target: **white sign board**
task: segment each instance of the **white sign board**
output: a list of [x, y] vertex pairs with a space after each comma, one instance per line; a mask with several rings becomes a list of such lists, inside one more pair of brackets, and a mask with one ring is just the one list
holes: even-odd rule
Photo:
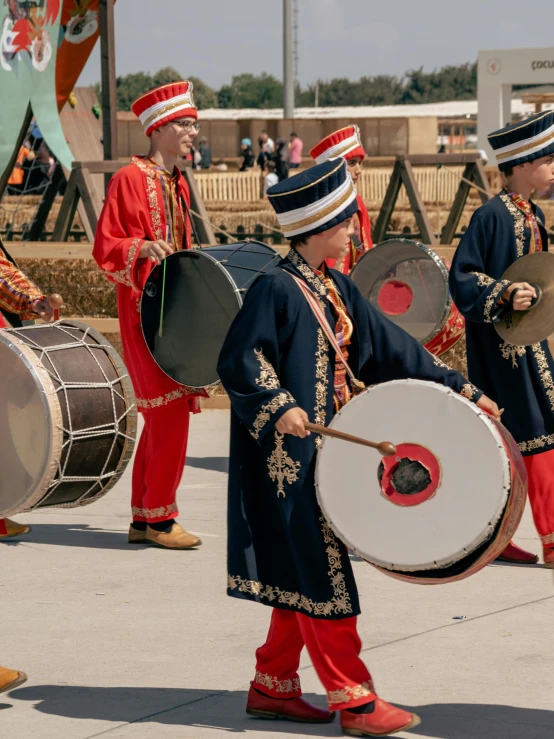
[[487, 135], [511, 122], [512, 85], [527, 85], [554, 84], [554, 47], [548, 48], [513, 49], [480, 51], [478, 62], [478, 146], [486, 152], [492, 166], [497, 162], [487, 140]]

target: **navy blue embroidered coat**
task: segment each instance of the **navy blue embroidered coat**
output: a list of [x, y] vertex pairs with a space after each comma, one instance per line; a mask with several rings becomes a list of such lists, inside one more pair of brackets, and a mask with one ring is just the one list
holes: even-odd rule
[[[469, 379], [505, 410], [502, 420], [517, 442], [523, 455], [536, 454], [554, 448], [554, 404], [553, 359], [546, 341], [526, 347], [505, 343], [496, 332], [493, 323], [503, 309], [498, 304], [502, 294], [511, 283], [501, 279], [506, 269], [519, 258], [529, 253], [531, 234], [522, 211], [515, 206], [507, 192], [504, 191], [476, 210], [454, 256], [450, 273], [450, 288], [454, 302], [466, 319], [467, 358]], [[548, 243], [542, 211], [533, 204], [541, 235], [543, 250], [547, 251]]]
[[[281, 265], [259, 278], [250, 289], [226, 339], [219, 360], [218, 373], [232, 403], [228, 509], [228, 595], [321, 618], [338, 619], [357, 615], [360, 611], [354, 576], [345, 546], [335, 538], [318, 505], [314, 485], [314, 471], [318, 437], [312, 435], [304, 439], [277, 433], [274, 427], [281, 415], [297, 405], [305, 410], [313, 422], [326, 425], [333, 416], [333, 384], [335, 355], [292, 274], [305, 280], [320, 301], [333, 328], [335, 324], [324, 285], [294, 249]], [[331, 273], [355, 326], [348, 361], [356, 377], [367, 385], [400, 378], [414, 377], [444, 383], [475, 400], [481, 395], [464, 377], [443, 365], [402, 330], [380, 315], [363, 297], [351, 279], [332, 269]]]

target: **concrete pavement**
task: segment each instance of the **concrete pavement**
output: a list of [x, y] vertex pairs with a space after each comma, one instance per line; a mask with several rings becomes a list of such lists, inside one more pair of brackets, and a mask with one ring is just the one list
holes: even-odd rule
[[[33, 533], [17, 542], [0, 544], [1, 664], [28, 672], [29, 683], [0, 697], [0, 737], [7, 739], [131, 739], [215, 739], [239, 733], [251, 738], [340, 736], [338, 724], [316, 727], [248, 719], [244, 713], [246, 692], [253, 673], [254, 649], [265, 640], [270, 609], [226, 597], [225, 537], [228, 412], [210, 410], [192, 418], [189, 461], [179, 492], [180, 522], [203, 537], [204, 545], [199, 551], [173, 552], [127, 545], [131, 468], [106, 499], [82, 509], [37, 512], [15, 518], [32, 523]], [[554, 738], [554, 575], [542, 567], [494, 565], [463, 583], [428, 587], [407, 585], [384, 576], [360, 560], [354, 563], [364, 612], [359, 621], [366, 659], [382, 697], [418, 711], [423, 720], [418, 728], [397, 737], [420, 739], [550, 739]], [[322, 706], [325, 702], [322, 688], [305, 654], [300, 672], [305, 695]], [[515, 541], [538, 552], [535, 530], [528, 511]]]

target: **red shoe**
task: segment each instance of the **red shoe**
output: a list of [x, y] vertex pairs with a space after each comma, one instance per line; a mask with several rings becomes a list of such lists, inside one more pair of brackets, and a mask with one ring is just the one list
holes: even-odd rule
[[543, 552], [545, 567], [550, 569], [554, 569], [554, 547], [543, 547]]
[[512, 542], [510, 542], [501, 554], [497, 557], [495, 561], [522, 564], [536, 564], [539, 560], [538, 555], [533, 554], [522, 549]]
[[377, 697], [375, 701], [375, 707], [373, 713], [363, 714], [356, 714], [342, 709], [340, 718], [343, 734], [354, 736], [371, 736], [375, 737], [386, 736], [401, 731], [410, 729], [420, 724], [421, 720], [417, 715], [394, 706]]
[[278, 719], [304, 723], [329, 723], [333, 721], [335, 713], [312, 705], [300, 697], [285, 700], [271, 698], [260, 693], [251, 686], [248, 695], [246, 713], [252, 716], [268, 719]]

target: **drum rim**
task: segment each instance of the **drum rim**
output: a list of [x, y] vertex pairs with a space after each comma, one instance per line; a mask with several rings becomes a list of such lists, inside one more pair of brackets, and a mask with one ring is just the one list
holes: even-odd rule
[[[223, 265], [209, 253], [203, 253], [203, 248], [194, 249], [180, 250], [166, 257], [166, 259], [182, 254], [186, 254], [189, 252], [200, 255], [215, 264], [220, 271], [224, 274], [232, 288], [238, 303], [238, 309], [240, 310], [243, 303], [243, 299], [235, 282]], [[142, 316], [142, 309], [145, 292], [144, 288], [141, 295], [139, 314], [141, 330], [145, 346], [152, 359], [160, 370], [167, 377], [179, 386], [196, 390], [201, 390], [208, 387], [217, 387], [220, 383], [219, 378], [214, 382], [203, 385], [185, 385], [177, 381], [170, 375], [159, 365], [149, 347], [145, 337]], [[151, 272], [159, 265], [155, 265], [152, 269], [145, 283], [148, 282]], [[216, 245], [220, 247], [226, 245]]]
[[61, 325], [84, 329], [83, 335], [91, 335], [97, 340], [99, 344], [107, 349], [106, 353], [118, 375], [122, 387], [125, 400], [128, 405], [127, 411], [128, 427], [125, 435], [133, 438], [131, 439], [125, 438], [123, 449], [116, 469], [108, 481], [95, 496], [72, 503], [52, 504], [47, 504], [38, 508], [27, 508], [25, 512], [32, 510], [59, 509], [73, 509], [85, 506], [95, 502], [105, 496], [110, 489], [118, 482], [126, 469], [132, 457], [136, 443], [138, 417], [137, 413], [136, 398], [127, 368], [116, 349], [106, 337], [97, 330], [85, 323], [78, 321], [63, 319], [53, 324], [46, 324], [50, 326]]
[[[34, 350], [17, 335], [21, 329], [0, 329], [0, 341], [5, 344], [17, 354], [31, 373], [41, 391], [42, 400], [46, 413], [46, 424], [50, 432], [44, 458], [45, 461], [41, 477], [34, 485], [31, 493], [21, 505], [0, 511], [0, 515], [7, 516], [31, 510], [42, 498], [55, 477], [58, 470], [59, 460], [63, 445], [63, 419], [60, 402], [51, 377]], [[41, 325], [22, 328], [40, 329]], [[52, 399], [52, 405], [46, 403], [45, 398]], [[4, 334], [10, 334], [8, 340], [4, 339]]]
[[[396, 573], [409, 576], [411, 572], [432, 571], [439, 570], [453, 563], [451, 557], [436, 561], [436, 567], [428, 568], [420, 566], [396, 566], [391, 569], [391, 563], [374, 558], [370, 561], [348, 538], [342, 534], [338, 527], [331, 519], [325, 509], [320, 491], [319, 474], [321, 456], [328, 437], [323, 437], [317, 453], [314, 479], [317, 499], [318, 504], [326, 520], [337, 537], [350, 549], [364, 561], [379, 568], [394, 576]], [[393, 384], [431, 386], [448, 394], [454, 394], [466, 405], [470, 407], [492, 432], [498, 446], [505, 450], [504, 438], [489, 415], [476, 406], [476, 404], [447, 387], [438, 383], [411, 378], [394, 380], [378, 384], [367, 389], [349, 401], [348, 406], [384, 386], [389, 386]], [[493, 524], [493, 529], [497, 527], [504, 513], [509, 502], [511, 491], [511, 468], [508, 461], [507, 467], [504, 471], [504, 489], [508, 490], [502, 510], [498, 512]], [[332, 428], [335, 421], [340, 415], [341, 411], [334, 415], [328, 427]], [[484, 539], [473, 547], [472, 551], [488, 539]], [[506, 484], [510, 482], [510, 488]]]
[[417, 341], [423, 345], [429, 342], [434, 338], [442, 331], [446, 324], [450, 315], [452, 307], [452, 298], [449, 287], [449, 271], [441, 257], [430, 247], [420, 242], [410, 239], [398, 238], [394, 238], [379, 243], [363, 254], [354, 266], [349, 276], [354, 280], [354, 274], [358, 266], [368, 254], [375, 252], [375, 250], [395, 242], [400, 242], [406, 244], [414, 245], [421, 251], [425, 252], [439, 268], [445, 280], [447, 291], [447, 295], [446, 304], [443, 316], [435, 329], [426, 337]]
[[206, 246], [198, 247], [196, 246], [189, 250], [182, 250], [185, 251], [194, 251], [205, 252], [209, 249], [213, 249], [222, 248], [222, 249], [235, 247], [239, 245], [255, 245], [262, 246], [274, 252], [274, 254], [281, 256], [280, 252], [271, 245], [254, 239], [244, 239], [243, 241], [235, 242], [231, 244], [211, 244]]

